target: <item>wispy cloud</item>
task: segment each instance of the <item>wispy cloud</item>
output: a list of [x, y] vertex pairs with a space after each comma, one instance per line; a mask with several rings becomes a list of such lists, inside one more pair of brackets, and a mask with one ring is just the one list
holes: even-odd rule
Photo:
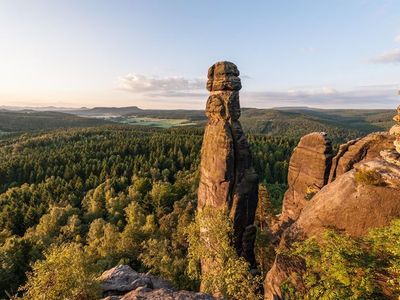
[[199, 78], [191, 79], [187, 79], [183, 77], [173, 76], [175, 77], [150, 77], [145, 75], [137, 74], [128, 74], [118, 79], [118, 85], [119, 88], [127, 91], [139, 93], [156, 92], [175, 92], [190, 91], [197, 90], [205, 88], [205, 80]]
[[371, 62], [376, 63], [400, 63], [400, 50], [398, 47], [397, 49], [391, 50], [384, 53], [370, 60]]
[[400, 43], [400, 34], [399, 34], [395, 37], [394, 41], [395, 39], [395, 42]]
[[242, 96], [246, 97], [250, 100], [245, 105], [260, 107], [295, 106], [305, 106], [325, 108], [389, 108], [394, 107], [397, 99], [397, 91], [400, 87], [391, 83], [387, 85], [373, 86], [362, 86], [349, 89], [345, 89], [341, 90], [328, 87], [311, 87], [290, 89], [286, 91], [248, 92]]
[[304, 47], [300, 48], [301, 51], [307, 53], [313, 53], [317, 52], [317, 49], [315, 47], [309, 46], [308, 47]]
[[308, 88], [299, 88], [291, 89], [287, 91], [287, 94], [295, 97], [314, 96], [318, 96], [333, 95], [338, 93], [336, 89], [329, 87], [312, 87]]
[[[257, 107], [262, 108], [286, 106], [306, 106], [324, 108], [391, 108], [395, 107], [398, 100], [397, 91], [399, 90], [399, 86], [395, 84], [387, 84], [383, 85], [377, 85], [361, 86], [345, 89], [329, 86], [303, 86], [277, 90], [251, 91], [245, 91], [241, 92], [241, 101], [242, 107]], [[144, 101], [151, 103], [162, 103], [172, 108], [196, 108], [200, 109], [204, 108], [208, 93], [205, 87], [205, 79], [190, 79], [182, 77], [151, 77], [143, 75], [133, 74], [129, 74], [120, 78], [118, 84], [119, 88], [137, 95]]]

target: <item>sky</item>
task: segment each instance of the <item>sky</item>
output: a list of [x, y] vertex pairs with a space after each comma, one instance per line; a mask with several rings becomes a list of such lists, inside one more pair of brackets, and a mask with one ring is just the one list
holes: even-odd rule
[[140, 1], [78, 0], [0, 0], [0, 106], [55, 106], [62, 107], [133, 106], [162, 109], [202, 109], [205, 105], [208, 93], [205, 88], [207, 70], [214, 62], [225, 60], [234, 62], [240, 70], [242, 80], [241, 107], [258, 107], [305, 106], [325, 108], [395, 108], [400, 101], [400, 0], [328, 0], [324, 1], [304, 0], [237, 1], [211, 0], [144, 0]]

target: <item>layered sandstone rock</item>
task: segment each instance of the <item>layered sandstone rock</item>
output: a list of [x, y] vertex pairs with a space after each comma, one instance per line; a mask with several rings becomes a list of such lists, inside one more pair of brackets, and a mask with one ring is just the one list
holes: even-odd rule
[[158, 277], [142, 273], [137, 272], [127, 265], [119, 265], [102, 273], [99, 279], [101, 285], [103, 296], [116, 295], [122, 295], [128, 292], [135, 290], [140, 287], [144, 287], [152, 289], [156, 289], [165, 288], [172, 289], [173, 285], [168, 281]]
[[307, 204], [310, 199], [327, 183], [333, 154], [331, 142], [327, 137], [326, 133], [311, 133], [301, 138], [300, 142], [294, 150], [289, 163], [288, 180], [288, 189], [284, 196], [282, 212], [280, 219], [280, 225], [285, 227], [284, 223], [289, 223], [296, 220], [302, 210]]
[[[353, 169], [340, 176], [333, 182], [328, 184], [319, 191], [302, 211], [298, 218], [283, 234], [278, 247], [279, 251], [274, 263], [265, 280], [265, 299], [282, 299], [281, 286], [288, 278], [292, 278], [292, 274], [304, 268], [304, 264], [280, 253], [289, 247], [295, 242], [302, 241], [311, 236], [318, 236], [328, 228], [334, 228], [353, 236], [363, 236], [372, 228], [380, 227], [389, 225], [390, 221], [400, 217], [400, 166], [389, 162], [378, 156], [373, 159], [360, 162], [353, 165]], [[370, 171], [380, 175], [383, 184], [376, 185], [360, 182], [356, 179], [356, 173]]]
[[366, 161], [379, 157], [381, 151], [394, 149], [393, 142], [394, 138], [386, 132], [376, 132], [368, 135], [360, 139], [354, 140], [340, 146], [339, 151], [332, 161], [332, 166], [330, 171], [329, 182], [331, 182], [341, 175], [352, 169], [355, 164], [359, 162]]
[[[238, 69], [234, 63], [224, 61], [216, 63], [209, 69], [207, 87], [210, 92], [206, 107], [206, 113], [208, 120], [205, 130], [201, 154], [200, 175], [200, 182], [198, 192], [198, 209], [200, 210], [205, 207], [210, 207], [221, 210], [227, 210], [233, 222], [235, 239], [235, 247], [238, 253], [249, 261], [251, 265], [255, 266], [254, 250], [255, 231], [253, 225], [258, 198], [258, 180], [257, 175], [252, 166], [252, 160], [248, 143], [239, 121], [240, 114], [239, 93], [241, 86]], [[206, 271], [205, 265], [201, 267]]]

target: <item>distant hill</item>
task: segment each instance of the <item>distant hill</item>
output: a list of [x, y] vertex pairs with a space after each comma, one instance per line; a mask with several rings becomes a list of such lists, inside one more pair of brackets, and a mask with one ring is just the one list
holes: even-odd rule
[[36, 130], [44, 130], [60, 128], [81, 127], [89, 127], [109, 124], [110, 122], [101, 119], [85, 118], [70, 114], [60, 112], [48, 111], [41, 112], [41, 111], [26, 110], [20, 111], [12, 111], [0, 110], [0, 132], [26, 132]]
[[[241, 121], [245, 131], [253, 133], [297, 138], [314, 131], [326, 131], [334, 142], [340, 142], [365, 135], [371, 132], [388, 130], [393, 123], [392, 117], [395, 113], [394, 110], [388, 110], [382, 109], [378, 110], [334, 109], [319, 109], [304, 107], [279, 107], [270, 109], [242, 108]], [[29, 108], [35, 110], [13, 111], [0, 111], [0, 131], [24, 131], [36, 129], [47, 129], [65, 127], [72, 127], [93, 126], [107, 124], [112, 122], [133, 124], [127, 121], [128, 118], [180, 119], [185, 120], [193, 126], [203, 127], [207, 120], [203, 110], [173, 110], [141, 109], [135, 105], [127, 107], [101, 107], [72, 109], [60, 108], [60, 112], [50, 111], [42, 112], [36, 111], [41, 108]], [[154, 122], [148, 122], [149, 126], [153, 126]], [[143, 125], [143, 122], [138, 122], [137, 125]]]
[[131, 106], [127, 107], [104, 107], [84, 108], [68, 110], [64, 110], [64, 113], [65, 112], [82, 116], [96, 117], [101, 116], [122, 116], [132, 114], [139, 113], [143, 110], [135, 106]]
[[329, 110], [302, 108], [266, 109], [244, 108], [242, 112], [241, 122], [246, 131], [271, 135], [298, 137], [314, 131], [322, 131], [327, 132], [332, 139], [339, 141], [363, 136], [371, 132], [388, 130], [393, 124], [392, 118], [395, 113], [395, 110]]

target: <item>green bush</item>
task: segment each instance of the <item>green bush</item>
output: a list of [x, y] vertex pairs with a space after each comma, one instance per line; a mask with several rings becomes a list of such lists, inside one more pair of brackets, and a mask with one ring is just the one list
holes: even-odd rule
[[304, 271], [296, 270], [291, 279], [286, 281], [281, 287], [286, 299], [384, 299], [388, 298], [395, 299], [400, 296], [400, 219], [392, 222], [390, 226], [373, 230], [364, 238], [355, 238], [330, 230], [326, 231], [320, 238], [312, 237], [303, 242], [299, 242], [292, 245], [291, 249], [282, 253], [291, 257], [291, 259], [303, 261], [305, 265]]
[[92, 264], [90, 264], [87, 256], [79, 244], [71, 243], [58, 246], [54, 246], [45, 253], [45, 259], [35, 262], [32, 267], [33, 271], [28, 274], [28, 282], [20, 289], [25, 292], [23, 299], [36, 300], [46, 299], [47, 300], [56, 300], [67, 299], [82, 300], [99, 299], [100, 295], [100, 286], [96, 279], [97, 273]]
[[355, 179], [357, 183], [365, 185], [380, 186], [385, 186], [386, 184], [381, 174], [374, 170], [359, 170], [355, 175]]
[[[189, 245], [188, 254], [189, 260], [188, 273], [192, 278], [201, 280], [202, 290], [215, 295], [221, 296], [225, 299], [250, 300], [261, 299], [261, 296], [257, 292], [260, 282], [260, 278], [252, 276], [249, 271], [249, 264], [242, 258], [237, 255], [236, 251], [232, 245], [232, 238], [233, 228], [232, 223], [227, 214], [222, 211], [210, 208], [204, 208], [202, 211], [198, 212], [193, 223], [189, 226], [188, 233], [189, 231], [188, 239]], [[200, 273], [200, 261], [207, 264], [207, 272]]]

